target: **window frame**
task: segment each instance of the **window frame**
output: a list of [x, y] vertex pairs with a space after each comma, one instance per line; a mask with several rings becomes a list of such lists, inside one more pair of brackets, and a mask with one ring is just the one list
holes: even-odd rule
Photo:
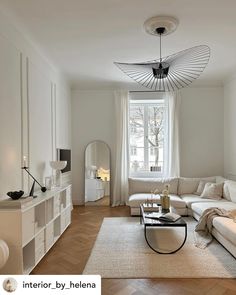
[[[130, 146], [130, 156], [136, 156], [137, 154], [137, 146], [131, 145]], [[132, 151], [133, 148], [133, 153]]]
[[[169, 133], [168, 126], [168, 105], [166, 101], [164, 93], [152, 93], [142, 92], [140, 93], [131, 93], [129, 101], [129, 116], [128, 120], [129, 136], [129, 150], [128, 148], [129, 154], [129, 177], [144, 178], [160, 178], [165, 176], [165, 170], [169, 163], [165, 163], [167, 160], [166, 153], [168, 153], [168, 131]], [[130, 138], [131, 130], [130, 119], [131, 109], [131, 105], [140, 104], [146, 104], [146, 107], [144, 107], [144, 112], [148, 111], [147, 110], [148, 106], [155, 105], [155, 101], [163, 101], [164, 110], [165, 112], [164, 117], [164, 121], [163, 123], [165, 127], [164, 130], [163, 147], [164, 145], [163, 152], [163, 168], [161, 172], [159, 171], [131, 171], [130, 166], [131, 154], [130, 149], [131, 145]], [[144, 163], [148, 164], [149, 163], [147, 159], [150, 159], [149, 151], [150, 151], [148, 144], [148, 140], [144, 140]], [[148, 116], [144, 113], [144, 138], [148, 133]]]

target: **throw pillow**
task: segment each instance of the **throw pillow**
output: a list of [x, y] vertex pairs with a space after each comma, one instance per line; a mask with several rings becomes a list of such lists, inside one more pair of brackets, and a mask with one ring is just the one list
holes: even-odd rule
[[201, 180], [199, 183], [198, 187], [196, 191], [196, 192], [193, 193], [196, 195], [201, 196], [202, 193], [204, 189], [205, 185], [207, 182], [208, 181]]
[[234, 181], [227, 181], [227, 185], [231, 201], [235, 203], [236, 203], [236, 182]]
[[201, 195], [202, 198], [207, 198], [211, 199], [220, 200], [222, 198], [223, 188], [223, 183], [206, 183], [203, 191]]

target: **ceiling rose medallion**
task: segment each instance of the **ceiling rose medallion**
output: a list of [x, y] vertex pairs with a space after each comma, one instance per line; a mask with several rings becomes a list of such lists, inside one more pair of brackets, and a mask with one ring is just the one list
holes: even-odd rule
[[159, 36], [160, 56], [158, 59], [144, 62], [134, 63], [125, 63], [115, 62], [115, 65], [119, 67], [124, 73], [141, 85], [155, 91], [174, 91], [185, 87], [192, 83], [196, 79], [198, 78], [208, 63], [210, 56], [210, 48], [206, 45], [199, 45], [179, 52], [166, 57], [162, 57], [162, 37], [170, 34], [175, 31], [178, 25], [178, 21], [174, 17], [164, 16], [157, 16], [149, 19], [144, 23], [144, 27], [147, 33], [154, 35]]

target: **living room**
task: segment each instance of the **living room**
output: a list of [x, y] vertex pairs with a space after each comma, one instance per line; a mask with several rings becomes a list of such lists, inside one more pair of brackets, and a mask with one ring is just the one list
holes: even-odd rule
[[[234, 12], [235, 4], [233, 0], [218, 2], [211, 0], [206, 1], [172, 0], [166, 1], [98, 1], [28, 1], [0, 0], [0, 24], [1, 100], [0, 185], [1, 199], [8, 200], [7, 192], [24, 191], [23, 197], [39, 195], [34, 199], [36, 226], [45, 228], [21, 239], [16, 233], [19, 228], [13, 230], [10, 243], [6, 242], [8, 236], [4, 223], [18, 217], [11, 215], [16, 208], [9, 215], [3, 205], [0, 215], [0, 239], [5, 240], [11, 253], [23, 253], [23, 259], [7, 258], [2, 273], [11, 273], [11, 267], [18, 267], [12, 273], [51, 274], [83, 274], [90, 257], [95, 257], [98, 234], [105, 218], [131, 218], [142, 230], [142, 240], [154, 262], [161, 255], [162, 266], [167, 256], [155, 253], [146, 244], [139, 218], [131, 216], [132, 207], [128, 202], [128, 178], [166, 178], [170, 182], [169, 177], [198, 178], [198, 184], [203, 178], [220, 176], [227, 180], [236, 181], [235, 130], [236, 79], [235, 40], [236, 24]], [[234, 263], [231, 272], [221, 276], [214, 273], [194, 275], [184, 274], [178, 276], [155, 273], [150, 275], [144, 272], [137, 276], [128, 271], [132, 266], [123, 269], [119, 259], [113, 262], [120, 270], [120, 277], [114, 274], [102, 276], [103, 294], [203, 294], [232, 294], [236, 293]], [[176, 88], [179, 100], [175, 117], [165, 104], [175, 91], [153, 89], [141, 85], [120, 70], [114, 62], [127, 63], [145, 62], [173, 55], [198, 46], [206, 46], [210, 49], [203, 62], [204, 66], [189, 84]], [[140, 137], [140, 133], [130, 141], [131, 120], [129, 110], [141, 103], [155, 104], [157, 100], [163, 100], [165, 117], [170, 123], [163, 125], [163, 145], [152, 150], [153, 154], [159, 153], [158, 165], [149, 163], [145, 170], [140, 162], [147, 162], [147, 155], [135, 160], [137, 146], [132, 144]], [[101, 196], [109, 195], [109, 202], [104, 206], [97, 206], [98, 200], [89, 205], [86, 199], [86, 177], [94, 173], [93, 178], [107, 185]], [[94, 141], [105, 144], [109, 152], [109, 165], [104, 165], [102, 170], [87, 161], [86, 151]], [[147, 33], [144, 23], [155, 16], [163, 17], [171, 26], [169, 34], [161, 37]], [[67, 160], [72, 167], [52, 180], [63, 184], [57, 186], [55, 195], [50, 183], [57, 170], [51, 167], [59, 160]], [[33, 258], [28, 254], [38, 241], [49, 238], [43, 250], [40, 245]], [[214, 240], [229, 259], [235, 260], [233, 252]], [[137, 193], [143, 193], [147, 196], [156, 189], [151, 184], [145, 192], [138, 188]], [[175, 255], [179, 255], [188, 247], [187, 242], [181, 250], [169, 258], [174, 263]], [[58, 205], [56, 215], [46, 208], [54, 205]], [[71, 158], [62, 159], [63, 151], [71, 153]], [[40, 185], [35, 183], [34, 192], [30, 193], [34, 180], [28, 173], [32, 175]], [[170, 126], [175, 126], [175, 136], [170, 136]], [[40, 192], [40, 186], [47, 186], [47, 193]], [[128, 119], [121, 130], [125, 112]], [[37, 203], [42, 196], [46, 205]], [[150, 166], [160, 170], [151, 172]], [[185, 64], [190, 60], [179, 59]], [[118, 250], [111, 245], [111, 252]], [[118, 104], [125, 100], [126, 106]], [[184, 69], [179, 77], [183, 79]], [[210, 245], [205, 251], [211, 252]], [[134, 269], [141, 266], [133, 265]]]

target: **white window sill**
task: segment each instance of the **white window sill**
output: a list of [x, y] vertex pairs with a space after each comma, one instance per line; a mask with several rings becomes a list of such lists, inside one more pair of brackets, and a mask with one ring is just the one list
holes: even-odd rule
[[162, 178], [164, 177], [163, 173], [157, 172], [132, 172], [134, 173], [130, 173], [129, 176], [131, 178]]

